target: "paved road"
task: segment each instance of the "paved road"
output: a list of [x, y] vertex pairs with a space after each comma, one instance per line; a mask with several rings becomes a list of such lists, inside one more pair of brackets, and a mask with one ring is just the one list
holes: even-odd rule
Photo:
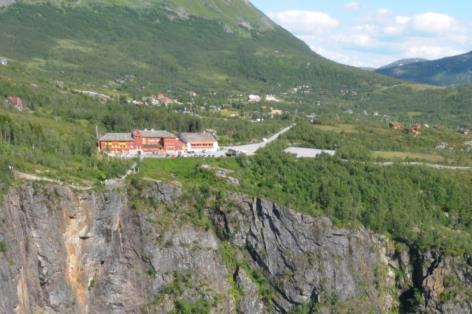
[[223, 151], [225, 154], [227, 150], [232, 149], [238, 151], [244, 152], [247, 155], [253, 155], [257, 152], [256, 151], [264, 147], [270, 143], [274, 141], [281, 135], [289, 131], [295, 124], [285, 128], [277, 133], [273, 135], [265, 141], [258, 143], [236, 146], [223, 147], [222, 151]]

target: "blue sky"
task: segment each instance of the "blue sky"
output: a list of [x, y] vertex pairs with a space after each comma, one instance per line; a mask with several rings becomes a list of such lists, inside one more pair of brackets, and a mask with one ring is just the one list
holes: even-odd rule
[[472, 50], [472, 0], [401, 0], [391, 1], [353, 0], [252, 0], [253, 4], [267, 14], [276, 22], [290, 31], [303, 40], [316, 52], [326, 57], [342, 63], [358, 66], [380, 66], [404, 58], [418, 58], [434, 59], [464, 53]]

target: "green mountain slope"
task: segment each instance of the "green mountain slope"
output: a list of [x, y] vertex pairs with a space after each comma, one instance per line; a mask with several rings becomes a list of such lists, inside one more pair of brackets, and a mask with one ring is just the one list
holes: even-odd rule
[[378, 70], [385, 69], [402, 66], [410, 64], [412, 64], [420, 62], [424, 62], [428, 61], [427, 59], [417, 58], [413, 58], [409, 59], [402, 59], [391, 63], [378, 68]]
[[410, 63], [396, 64], [378, 69], [376, 72], [389, 76], [400, 79], [429, 84], [445, 86], [454, 85], [464, 85], [472, 83], [472, 52], [461, 55], [445, 58], [439, 60], [418, 62]]
[[[157, 90], [171, 89], [181, 91], [195, 90], [246, 91], [281, 91], [304, 84], [312, 86], [315, 92], [338, 94], [340, 89], [370, 90], [374, 84], [393, 85], [394, 81], [336, 64], [315, 54], [302, 42], [275, 24], [244, 0], [227, 1], [223, 0], [192, 1], [187, 0], [161, 1], [51, 1], [54, 5], [43, 3], [39, 1], [21, 1], [0, 11], [0, 54], [26, 66], [28, 72], [50, 79], [56, 79], [144, 94]], [[127, 77], [126, 83], [116, 83]]]

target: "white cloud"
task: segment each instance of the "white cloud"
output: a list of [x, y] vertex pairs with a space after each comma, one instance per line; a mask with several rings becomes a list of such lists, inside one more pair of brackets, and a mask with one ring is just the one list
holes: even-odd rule
[[344, 5], [344, 9], [351, 11], [354, 11], [360, 9], [361, 6], [360, 3], [359, 3], [355, 1], [347, 3]]
[[286, 11], [269, 13], [269, 16], [276, 22], [298, 35], [305, 34], [316, 33], [320, 33], [328, 29], [332, 29], [338, 27], [340, 24], [336, 19], [327, 14], [323, 12], [314, 11], [292, 10]]
[[396, 16], [395, 18], [395, 22], [400, 25], [404, 25], [408, 24], [411, 20], [411, 18], [406, 16]]
[[344, 20], [342, 24], [333, 16], [323, 12], [294, 10], [271, 13], [271, 17], [282, 26], [286, 28], [308, 44], [315, 51], [323, 56], [338, 62], [358, 66], [372, 66], [377, 67], [399, 59], [416, 57], [435, 59], [458, 54], [471, 50], [472, 44], [472, 22], [461, 21], [443, 13], [423, 12], [406, 16], [387, 9], [372, 9], [364, 12], [359, 16]]
[[428, 33], [442, 33], [450, 31], [454, 29], [456, 25], [455, 19], [445, 14], [439, 13], [429, 12], [425, 12], [427, 13], [423, 13], [415, 15], [413, 19], [413, 25], [416, 30]]

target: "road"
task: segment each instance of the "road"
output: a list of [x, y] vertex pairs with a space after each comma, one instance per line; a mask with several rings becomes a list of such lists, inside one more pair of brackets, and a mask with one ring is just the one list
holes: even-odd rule
[[242, 152], [249, 156], [254, 155], [257, 151], [258, 150], [264, 147], [270, 143], [276, 140], [278, 137], [287, 132], [293, 127], [296, 125], [294, 124], [290, 126], [285, 128], [277, 133], [273, 135], [265, 141], [258, 143], [249, 144], [237, 146], [222, 147], [222, 151], [224, 155], [229, 149], [231, 149]]

